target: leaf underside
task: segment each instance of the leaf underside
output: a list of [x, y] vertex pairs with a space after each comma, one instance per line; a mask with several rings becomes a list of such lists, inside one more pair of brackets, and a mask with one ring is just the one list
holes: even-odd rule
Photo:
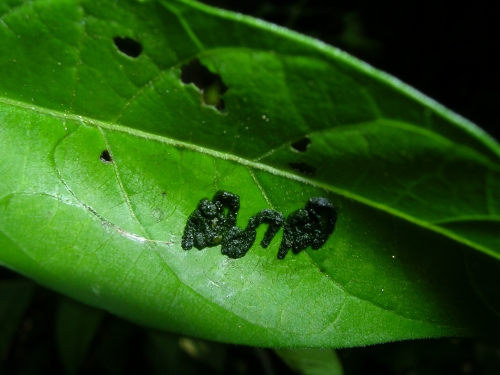
[[[260, 21], [186, 1], [137, 2], [136, 1], [4, 1], [0, 6], [0, 231], [0, 263], [79, 300], [149, 326], [221, 341], [264, 346], [309, 347], [343, 347], [412, 338], [478, 334], [491, 329], [491, 315], [470, 280], [463, 254], [482, 253], [494, 263], [500, 256], [500, 149], [483, 131], [395, 80], [331, 47]], [[259, 211], [268, 207], [287, 215], [303, 207], [310, 197], [325, 197], [335, 204], [339, 215], [335, 231], [323, 247], [276, 260], [282, 229], [265, 250], [259, 244], [266, 228], [259, 227], [256, 242], [244, 258], [233, 260], [221, 255], [219, 247], [185, 251], [180, 246], [185, 223], [201, 198], [211, 198], [217, 190], [225, 190], [240, 196], [239, 227], [243, 227]], [[196, 59], [228, 87], [222, 95], [224, 110], [205, 104], [207, 99], [195, 84], [182, 82], [182, 68]], [[140, 45], [131, 52], [123, 47], [127, 39]]]

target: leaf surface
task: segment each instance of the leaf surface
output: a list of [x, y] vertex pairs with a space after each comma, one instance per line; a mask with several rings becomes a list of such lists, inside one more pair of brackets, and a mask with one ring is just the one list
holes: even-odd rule
[[[493, 318], [469, 281], [462, 253], [478, 252], [499, 259], [500, 166], [498, 145], [477, 127], [388, 76], [331, 47], [261, 21], [187, 1], [135, 2], [38, 0], [4, 2], [0, 10], [0, 147], [0, 262], [78, 300], [153, 327], [221, 341], [266, 346], [309, 347], [341, 347], [412, 338], [482, 333]], [[227, 190], [240, 196], [239, 226], [244, 228], [250, 218], [265, 207], [288, 215], [304, 206], [310, 197], [326, 197], [339, 209], [336, 230], [321, 249], [288, 254], [284, 260], [276, 260], [282, 229], [265, 250], [258, 244], [266, 228], [258, 228], [257, 240], [245, 257], [234, 260], [221, 255], [219, 247], [184, 252], [180, 241], [188, 218], [202, 198], [211, 198], [217, 190]], [[196, 58], [229, 88], [222, 94], [223, 112], [206, 103], [195, 84], [182, 82], [182, 68]], [[140, 53], [132, 55], [116, 40], [138, 43]]]

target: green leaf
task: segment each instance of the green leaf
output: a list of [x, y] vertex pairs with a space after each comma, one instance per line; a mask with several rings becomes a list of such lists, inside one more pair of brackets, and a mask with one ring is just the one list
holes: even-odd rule
[[2, 280], [0, 283], [0, 364], [4, 360], [10, 346], [11, 341], [25, 312], [28, 307], [32, 297], [35, 284], [25, 281], [10, 281]]
[[342, 375], [343, 373], [342, 366], [339, 359], [334, 350], [330, 349], [275, 349], [275, 352], [295, 371], [300, 374], [309, 375]]
[[[413, 338], [492, 333], [499, 324], [469, 281], [463, 255], [480, 252], [496, 263], [499, 257], [500, 181], [499, 146], [480, 129], [396, 80], [331, 47], [264, 22], [188, 1], [137, 2], [41, 0], [3, 2], [0, 8], [0, 228], [0, 263], [71, 297], [148, 326], [214, 340], [263, 346], [298, 347], [344, 347]], [[219, 247], [186, 251], [180, 245], [187, 219], [202, 198], [211, 198], [218, 189], [238, 194], [241, 204], [237, 225], [244, 228], [251, 217], [266, 207], [288, 215], [304, 206], [311, 197], [326, 197], [339, 209], [336, 230], [321, 249], [288, 254], [284, 260], [275, 259], [283, 233], [281, 229], [266, 250], [259, 245], [265, 228], [259, 227], [256, 241], [244, 258], [231, 259], [221, 255]], [[206, 99], [194, 83], [183, 83], [184, 67], [197, 59], [228, 88], [226, 92], [210, 83]], [[204, 103], [219, 104], [223, 100], [224, 110]]]
[[105, 314], [102, 310], [83, 305], [75, 301], [65, 298], [61, 298], [56, 321], [56, 329], [59, 352], [67, 374], [77, 374], [79, 369], [103, 319]]

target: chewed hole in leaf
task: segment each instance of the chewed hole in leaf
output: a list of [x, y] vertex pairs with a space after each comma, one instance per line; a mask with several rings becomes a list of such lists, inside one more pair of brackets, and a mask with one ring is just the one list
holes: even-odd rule
[[101, 162], [106, 163], [112, 163], [113, 161], [111, 156], [108, 150], [103, 150], [100, 156], [100, 158]]
[[133, 58], [137, 58], [141, 53], [143, 48], [141, 44], [135, 40], [128, 37], [123, 38], [121, 37], [115, 37], [114, 42], [119, 51], [128, 56]]
[[308, 147], [311, 142], [311, 140], [307, 137], [305, 137], [291, 144], [292, 149], [298, 152], [303, 152], [307, 151]]
[[222, 113], [225, 109], [225, 104], [221, 96], [227, 91], [228, 87], [223, 82], [220, 76], [209, 71], [197, 58], [187, 64], [181, 67], [181, 79], [184, 84], [193, 83], [202, 93], [202, 98], [204, 104], [213, 106]]
[[292, 162], [288, 164], [288, 165], [295, 171], [308, 176], [314, 176], [316, 173], [316, 168], [306, 163], [302, 162]]

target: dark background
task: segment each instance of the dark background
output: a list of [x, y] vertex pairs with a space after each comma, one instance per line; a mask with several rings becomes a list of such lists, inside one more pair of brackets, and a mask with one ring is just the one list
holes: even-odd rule
[[499, 111], [500, 96], [499, 51], [499, 27], [500, 15], [495, 2], [475, 2], [395, 0], [340, 0], [332, 1], [310, 0], [246, 0], [242, 1], [226, 0], [203, 0], [204, 3], [258, 17], [308, 35], [340, 48], [411, 85], [452, 110], [474, 122], [496, 138], [500, 140]]
[[[208, 4], [261, 18], [311, 36], [338, 47], [382, 70], [396, 76], [444, 105], [474, 122], [499, 140], [500, 134], [498, 105], [500, 97], [497, 49], [499, 33], [497, 29], [500, 16], [493, 2], [460, 3], [448, 1], [382, 0], [337, 1], [293, 0], [203, 0]], [[152, 344], [150, 331], [107, 314], [78, 373], [83, 374], [165, 374], [188, 373], [211, 374], [293, 374], [272, 351], [239, 346], [224, 346], [206, 343], [210, 349], [224, 353], [225, 360], [222, 371], [214, 371], [209, 361], [191, 358], [177, 346], [179, 337], [164, 333], [163, 348]], [[399, 342], [362, 348], [343, 349], [338, 351], [346, 374], [442, 375], [455, 374], [500, 374], [500, 350], [498, 344], [474, 339], [435, 339]], [[54, 331], [60, 295], [37, 286], [33, 300], [4, 356], [0, 361], [0, 374], [65, 374], [54, 335]], [[0, 280], [19, 279], [18, 275], [0, 267]], [[169, 341], [173, 347], [165, 346]]]

